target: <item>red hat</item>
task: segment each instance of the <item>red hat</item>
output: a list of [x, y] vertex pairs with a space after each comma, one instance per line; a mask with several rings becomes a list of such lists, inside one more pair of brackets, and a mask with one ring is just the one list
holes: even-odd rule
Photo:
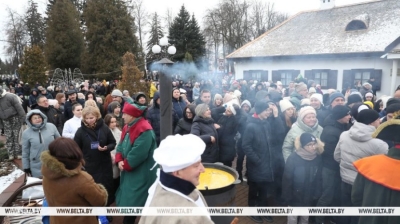
[[140, 117], [143, 113], [144, 111], [140, 109], [134, 105], [127, 103], [126, 104], [125, 102], [124, 107], [122, 112], [129, 115], [133, 117]]

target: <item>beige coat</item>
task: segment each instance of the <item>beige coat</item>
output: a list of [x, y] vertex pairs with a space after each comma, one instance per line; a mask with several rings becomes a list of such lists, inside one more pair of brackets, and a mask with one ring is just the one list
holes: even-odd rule
[[[153, 200], [150, 203], [150, 207], [196, 207], [196, 204], [189, 200], [179, 195], [172, 192], [166, 190], [162, 188], [160, 184], [157, 184], [154, 194]], [[171, 224], [212, 224], [213, 222], [209, 217], [203, 216], [142, 216], [140, 220], [139, 224], [162, 224], [166, 223]], [[196, 189], [187, 196], [195, 201], [200, 197], [206, 207], [207, 204], [204, 198], [200, 192]]]

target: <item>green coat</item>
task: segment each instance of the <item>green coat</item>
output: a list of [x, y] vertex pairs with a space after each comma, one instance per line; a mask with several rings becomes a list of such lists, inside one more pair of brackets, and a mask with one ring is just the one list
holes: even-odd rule
[[142, 132], [134, 141], [132, 145], [130, 142], [129, 133], [125, 134], [123, 141], [118, 144], [116, 154], [122, 154], [124, 161], [128, 161], [131, 171], [122, 170], [120, 178], [120, 185], [116, 194], [116, 205], [122, 207], [144, 207], [148, 194], [148, 190], [155, 180], [157, 167], [152, 170], [150, 170], [154, 165], [153, 153], [156, 148], [156, 139], [153, 130], [149, 130]]

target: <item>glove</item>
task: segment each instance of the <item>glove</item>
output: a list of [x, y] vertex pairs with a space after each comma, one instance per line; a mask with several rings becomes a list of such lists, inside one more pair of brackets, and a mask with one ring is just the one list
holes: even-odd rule
[[25, 175], [32, 176], [32, 173], [30, 168], [26, 169], [24, 169], [24, 172], [27, 174]]

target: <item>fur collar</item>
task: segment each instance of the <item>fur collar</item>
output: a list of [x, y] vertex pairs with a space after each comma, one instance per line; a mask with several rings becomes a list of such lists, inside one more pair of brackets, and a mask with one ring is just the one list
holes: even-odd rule
[[69, 177], [75, 176], [81, 172], [82, 165], [81, 165], [76, 168], [72, 170], [65, 169], [65, 165], [52, 156], [48, 150], [47, 150], [43, 152], [42, 152], [41, 156], [42, 166], [47, 168], [49, 170], [53, 177], [58, 177], [62, 176]]

